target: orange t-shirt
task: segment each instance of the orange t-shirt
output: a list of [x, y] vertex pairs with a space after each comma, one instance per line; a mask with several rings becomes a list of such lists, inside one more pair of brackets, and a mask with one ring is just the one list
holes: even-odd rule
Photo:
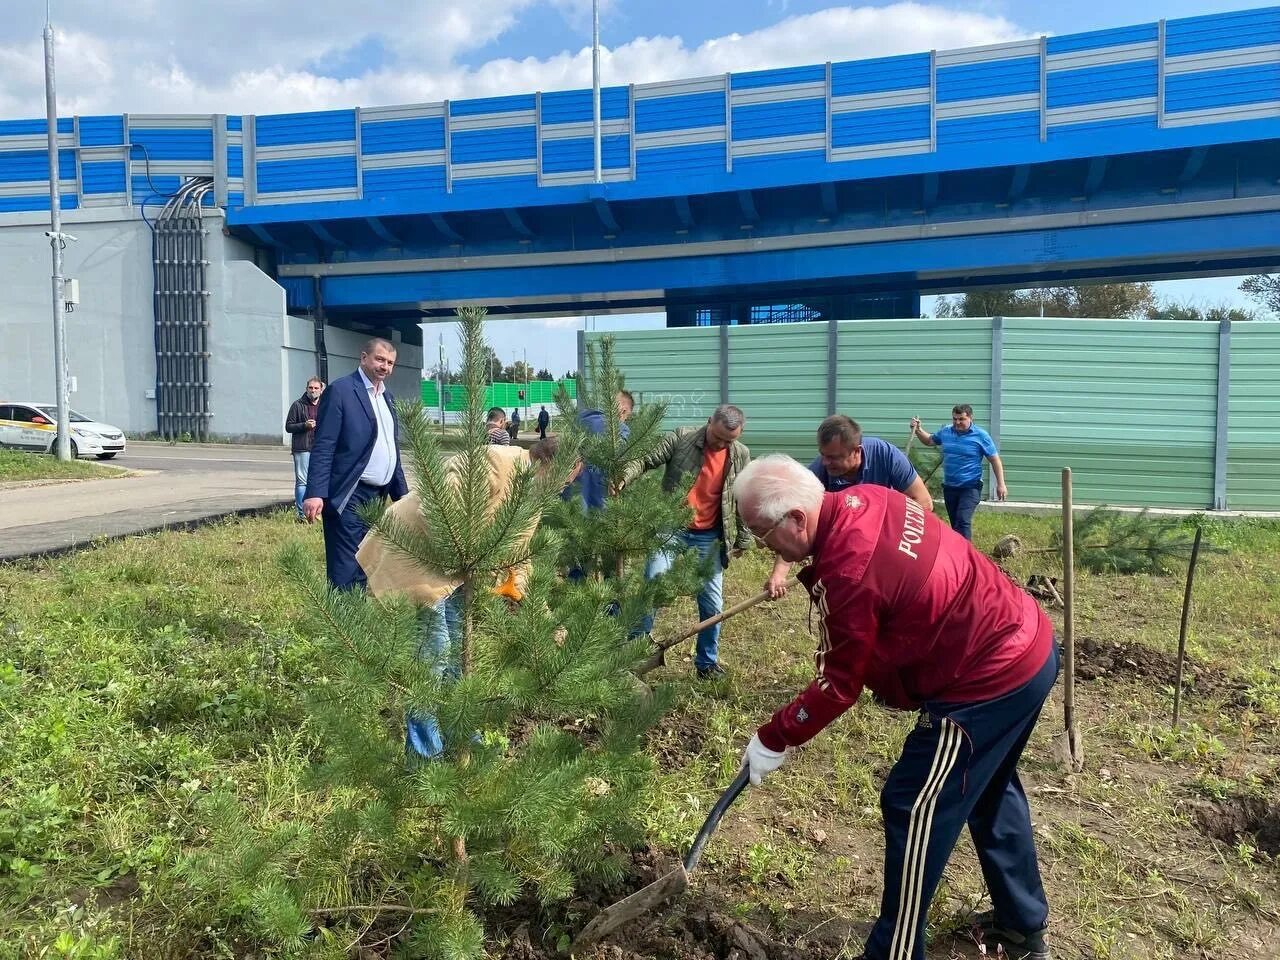
[[716, 452], [704, 451], [701, 469], [688, 495], [688, 502], [695, 512], [690, 529], [701, 530], [709, 530], [717, 527], [720, 519], [720, 508], [728, 451], [727, 447]]

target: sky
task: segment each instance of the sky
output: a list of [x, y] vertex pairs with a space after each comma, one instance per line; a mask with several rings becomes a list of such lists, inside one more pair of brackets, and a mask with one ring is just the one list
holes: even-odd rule
[[[127, 4], [89, 0], [51, 0], [56, 30], [59, 115], [113, 113], [270, 113], [395, 104], [591, 86], [591, 0], [251, 0], [134, 0]], [[1019, 0], [840, 4], [825, 0], [601, 0], [602, 83], [608, 85], [968, 46], [1261, 6], [1244, 0], [1071, 0], [1065, 3]], [[44, 117], [42, 40], [46, 0], [0, 0], [0, 119]], [[493, 322], [489, 336], [504, 359], [528, 348], [531, 362], [560, 372], [575, 363], [575, 333], [582, 321]], [[1160, 293], [1182, 299], [1244, 304], [1233, 281], [1218, 280], [1159, 285]], [[648, 317], [600, 319], [604, 325], [661, 325]], [[545, 364], [533, 359], [539, 351], [549, 354]]]

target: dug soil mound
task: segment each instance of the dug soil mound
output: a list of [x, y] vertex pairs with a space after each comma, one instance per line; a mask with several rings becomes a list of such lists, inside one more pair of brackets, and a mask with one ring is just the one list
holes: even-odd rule
[[[1150, 680], [1172, 688], [1177, 678], [1176, 656], [1136, 643], [1105, 642], [1086, 637], [1078, 640], [1076, 647], [1076, 675], [1078, 680], [1091, 681], [1106, 679], [1131, 679]], [[1244, 697], [1244, 686], [1219, 670], [1188, 657], [1184, 666], [1184, 690], [1192, 690], [1199, 698], [1221, 697], [1232, 704]]]

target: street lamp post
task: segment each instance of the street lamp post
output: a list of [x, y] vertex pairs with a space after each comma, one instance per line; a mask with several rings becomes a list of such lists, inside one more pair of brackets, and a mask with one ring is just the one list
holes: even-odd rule
[[57, 418], [56, 450], [58, 459], [66, 461], [71, 459], [69, 428], [69, 404], [65, 339], [65, 319], [63, 263], [62, 251], [68, 238], [62, 233], [60, 205], [60, 179], [54, 58], [54, 32], [48, 12], [43, 34], [44, 44], [51, 228], [49, 232], [52, 254], [52, 289], [54, 332], [54, 352]]

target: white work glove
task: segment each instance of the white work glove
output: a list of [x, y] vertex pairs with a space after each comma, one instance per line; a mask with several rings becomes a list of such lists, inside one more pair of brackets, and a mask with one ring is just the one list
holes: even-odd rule
[[740, 769], [749, 767], [750, 775], [750, 783], [754, 786], [760, 786], [764, 777], [781, 767], [787, 760], [791, 752], [791, 747], [786, 748], [783, 752], [776, 752], [764, 746], [757, 735], [752, 737], [744, 752]]

